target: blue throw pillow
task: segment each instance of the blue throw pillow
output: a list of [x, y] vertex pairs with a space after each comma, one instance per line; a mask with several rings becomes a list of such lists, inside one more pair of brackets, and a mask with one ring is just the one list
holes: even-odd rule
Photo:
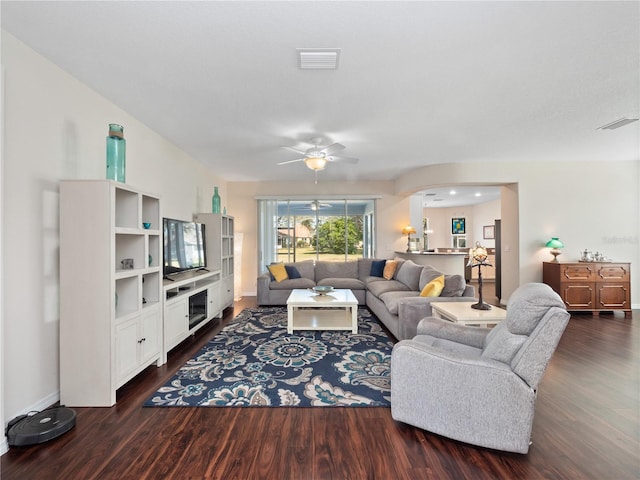
[[295, 266], [289, 266], [285, 265], [285, 268], [288, 275], [288, 278], [291, 279], [301, 278], [301, 275], [298, 270]]
[[381, 277], [383, 277], [384, 268], [385, 266], [386, 260], [374, 260], [372, 263], [371, 267], [370, 276]]

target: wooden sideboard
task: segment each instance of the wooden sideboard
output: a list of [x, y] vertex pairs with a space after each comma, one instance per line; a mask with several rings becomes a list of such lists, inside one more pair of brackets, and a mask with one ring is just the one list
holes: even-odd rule
[[566, 306], [568, 311], [590, 311], [596, 316], [602, 311], [621, 310], [627, 316], [631, 316], [630, 279], [630, 263], [588, 262], [543, 262], [543, 282], [549, 285], [560, 295]]

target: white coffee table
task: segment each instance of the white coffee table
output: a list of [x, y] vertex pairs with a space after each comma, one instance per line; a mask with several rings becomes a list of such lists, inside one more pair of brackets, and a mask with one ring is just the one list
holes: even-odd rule
[[494, 306], [489, 310], [479, 310], [471, 308], [471, 305], [478, 302], [433, 302], [431, 304], [434, 317], [465, 325], [477, 325], [486, 327], [489, 325], [495, 325], [505, 319], [507, 310]]
[[295, 330], [349, 330], [357, 334], [357, 313], [358, 301], [350, 289], [335, 289], [330, 294], [319, 295], [309, 289], [293, 289], [287, 301], [288, 319], [287, 330], [290, 335]]

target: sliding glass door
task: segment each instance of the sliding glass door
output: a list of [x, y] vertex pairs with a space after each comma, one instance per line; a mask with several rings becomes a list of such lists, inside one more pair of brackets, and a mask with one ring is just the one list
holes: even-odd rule
[[288, 199], [258, 200], [259, 232], [259, 251], [260, 271], [264, 271], [267, 264], [275, 262], [291, 262], [308, 260], [341, 261], [351, 260], [361, 257], [372, 257], [374, 250], [374, 237], [375, 199], [333, 199], [294, 200]]

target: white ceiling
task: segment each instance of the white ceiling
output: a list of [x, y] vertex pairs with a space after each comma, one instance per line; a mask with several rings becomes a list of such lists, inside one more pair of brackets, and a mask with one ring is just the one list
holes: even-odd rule
[[480, 204], [501, 199], [501, 191], [500, 187], [486, 186], [452, 186], [433, 188], [416, 193], [422, 197], [422, 206], [426, 208], [445, 208]]
[[[361, 158], [358, 165], [330, 164], [318, 177], [320, 183], [332, 180], [387, 180], [424, 165], [453, 162], [566, 160], [570, 161], [639, 159], [640, 121], [616, 130], [602, 131], [596, 128], [628, 115], [639, 116], [640, 2], [628, 2], [415, 2], [238, 1], [230, 2], [57, 2], [1, 1], [2, 27], [230, 181], [285, 180], [313, 181], [313, 174], [302, 162], [278, 167], [276, 163], [298, 157], [280, 146], [310, 147], [299, 143], [318, 136], [347, 146], [342, 155]], [[297, 69], [296, 48], [336, 47], [341, 49], [339, 69], [327, 71]]]

